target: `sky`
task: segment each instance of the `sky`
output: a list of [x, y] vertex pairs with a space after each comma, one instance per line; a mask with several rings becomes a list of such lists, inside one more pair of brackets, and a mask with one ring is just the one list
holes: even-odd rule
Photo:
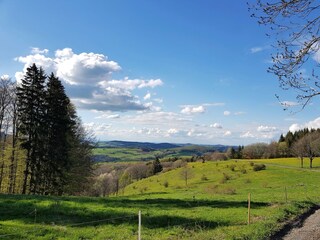
[[58, 0], [53, 1], [33, 0], [0, 0], [0, 76], [6, 75], [19, 82], [28, 66], [35, 63], [49, 73], [54, 72], [64, 84], [67, 94], [75, 105], [85, 127], [94, 133], [97, 140], [116, 140], [208, 144], [246, 145], [252, 143], [277, 141], [282, 133], [305, 127], [320, 127], [318, 99], [301, 111], [284, 111], [275, 94], [280, 96], [281, 101], [294, 105], [296, 93], [292, 90], [286, 91], [282, 90], [276, 77], [266, 71], [271, 64], [271, 59], [273, 39], [266, 37], [266, 28], [257, 24], [256, 20], [251, 18], [245, 1], [179, 0], [85, 0], [70, 1]]

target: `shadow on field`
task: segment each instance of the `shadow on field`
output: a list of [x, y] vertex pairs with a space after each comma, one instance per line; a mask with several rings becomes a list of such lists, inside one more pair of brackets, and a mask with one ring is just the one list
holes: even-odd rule
[[[196, 200], [175, 199], [157, 198], [155, 199], [109, 199], [105, 200], [105, 204], [110, 206], [117, 207], [125, 206], [130, 207], [140, 207], [141, 209], [154, 208], [166, 209], [177, 208], [187, 209], [188, 208], [202, 207], [221, 208], [247, 208], [247, 201], [236, 201], [214, 200]], [[268, 206], [268, 203], [262, 202], [251, 202], [251, 208], [259, 208]]]
[[[88, 198], [81, 198], [28, 196], [13, 196], [11, 197], [0, 195], [0, 221], [15, 220], [28, 224], [38, 223], [52, 225], [60, 225], [74, 227], [81, 227], [102, 225], [109, 224], [115, 225], [126, 224], [136, 226], [138, 220], [137, 209], [142, 210], [142, 218], [143, 226], [147, 228], [160, 228], [176, 226], [195, 229], [214, 228], [218, 226], [225, 226], [230, 224], [226, 221], [214, 221], [204, 220], [200, 218], [191, 218], [172, 215], [174, 208], [186, 209], [195, 207], [230, 208], [246, 208], [248, 202], [208, 200], [198, 200], [162, 199], [121, 199], [114, 198], [108, 199], [96, 198], [98, 199]], [[170, 215], [145, 214], [151, 208], [154, 210], [161, 209], [161, 210], [173, 208]], [[251, 203], [252, 208], [258, 208], [267, 206], [267, 203], [255, 202]]]

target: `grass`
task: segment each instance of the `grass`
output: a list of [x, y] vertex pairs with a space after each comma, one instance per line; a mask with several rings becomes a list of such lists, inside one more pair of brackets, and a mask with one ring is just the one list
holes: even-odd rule
[[[193, 171], [193, 177], [188, 180], [188, 187], [180, 173], [184, 168], [177, 169], [139, 181], [127, 186], [121, 196], [106, 198], [26, 196], [0, 195], [0, 234], [0, 238], [7, 239], [137, 239], [137, 211], [142, 210], [142, 239], [266, 239], [275, 231], [281, 227], [281, 223], [301, 213], [320, 200], [318, 195], [319, 189], [320, 172], [298, 169], [299, 163], [297, 159], [277, 159], [275, 160], [259, 160], [253, 161], [266, 164], [266, 170], [254, 172], [250, 162], [243, 160], [235, 161], [196, 163], [189, 163], [188, 167]], [[251, 211], [252, 223], [247, 225], [247, 194], [251, 193]], [[320, 163], [319, 159], [315, 159], [315, 164]], [[284, 194], [287, 188], [287, 200]]]

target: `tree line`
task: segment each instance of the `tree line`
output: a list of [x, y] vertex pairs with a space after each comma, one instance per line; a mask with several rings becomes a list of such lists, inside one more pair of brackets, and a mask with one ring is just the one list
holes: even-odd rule
[[277, 142], [275, 141], [268, 144], [266, 143], [256, 143], [245, 146], [240, 146], [237, 148], [229, 148], [227, 152], [224, 155], [224, 159], [254, 159], [269, 158], [292, 157], [298, 157], [301, 162], [301, 167], [303, 167], [303, 162], [304, 158], [309, 158], [309, 167], [312, 168], [312, 162], [315, 157], [320, 157], [320, 129], [310, 129], [306, 128], [293, 132], [289, 131], [284, 135], [282, 134]]
[[43, 69], [34, 64], [26, 69], [26, 73], [18, 84], [3, 76], [0, 80], [0, 193], [13, 193], [51, 195], [74, 194], [81, 192], [87, 183], [92, 171], [92, 162], [91, 158], [92, 140], [90, 136], [83, 127], [80, 119], [77, 115], [75, 106], [70, 101], [60, 80], [52, 73], [48, 76]]

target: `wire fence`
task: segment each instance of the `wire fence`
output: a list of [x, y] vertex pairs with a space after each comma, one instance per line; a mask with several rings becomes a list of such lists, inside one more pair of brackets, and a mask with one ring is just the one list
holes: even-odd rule
[[[42, 218], [45, 213], [35, 207], [33, 210], [19, 213], [35, 224], [41, 223], [40, 226], [35, 225], [32, 229], [25, 231], [25, 234], [33, 234], [37, 232], [40, 227], [52, 225], [67, 228], [83, 227], [92, 226], [97, 226], [105, 224], [128, 224], [137, 229], [134, 233], [138, 239], [143, 235], [143, 225], [147, 227], [153, 224], [152, 221], [156, 218], [150, 217], [153, 213], [146, 210], [139, 213], [125, 213], [120, 216], [107, 217], [98, 219], [75, 222], [76, 218], [69, 218], [65, 216], [58, 216], [55, 218], [51, 217], [49, 222], [43, 222]], [[291, 185], [287, 184], [270, 185], [266, 184], [265, 186], [252, 188], [248, 187], [240, 191], [250, 193], [250, 199], [244, 198], [241, 203], [243, 208], [244, 216], [248, 213], [248, 219], [243, 221], [250, 223], [250, 208], [255, 208], [258, 203], [262, 202], [263, 192], [265, 188], [271, 188], [274, 192], [272, 204], [277, 203], [286, 204], [295, 201], [297, 195], [303, 194], [306, 201], [320, 202], [320, 197], [317, 193], [320, 185], [314, 184], [305, 184], [303, 182]], [[170, 222], [170, 218], [164, 219], [167, 223], [157, 225], [166, 229], [175, 227], [186, 228], [191, 228], [195, 230], [200, 230], [206, 228], [210, 228], [210, 221], [198, 219], [192, 220], [191, 218], [186, 222], [185, 220], [181, 221], [178, 220]], [[186, 201], [185, 207], [198, 207], [204, 206], [213, 208], [217, 207], [215, 202], [209, 200], [192, 198]], [[0, 234], [0, 239], [13, 239], [21, 229], [12, 226], [14, 233], [6, 234]], [[17, 211], [6, 211], [7, 216], [11, 213], [15, 215]], [[56, 212], [61, 204], [57, 200], [56, 207]]]

